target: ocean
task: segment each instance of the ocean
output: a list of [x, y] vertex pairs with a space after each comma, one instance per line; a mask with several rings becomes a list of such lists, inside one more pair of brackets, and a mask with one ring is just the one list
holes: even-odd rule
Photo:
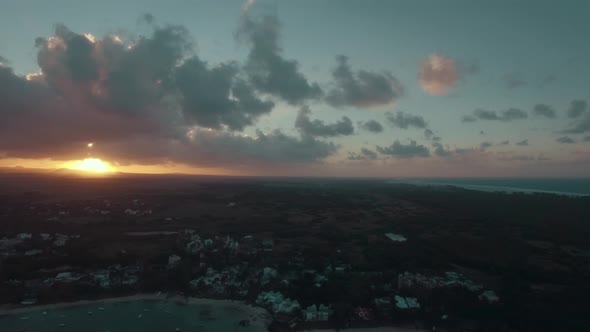
[[389, 180], [388, 183], [402, 183], [418, 185], [429, 185], [454, 186], [466, 189], [482, 191], [503, 192], [543, 193], [578, 196], [586, 196], [590, 195], [590, 179], [558, 178], [417, 178], [415, 179], [403, 179]]
[[265, 330], [262, 326], [260, 317], [257, 317], [258, 323], [243, 327], [238, 324], [240, 320], [256, 317], [251, 308], [241, 303], [225, 301], [206, 301], [196, 304], [178, 304], [172, 301], [162, 300], [135, 300], [137, 301], [103, 303], [99, 302], [62, 308], [48, 308], [36, 309], [26, 312], [0, 316], [0, 331], [5, 332], [120, 332], [139, 331], [145, 332], [206, 331], [229, 331], [256, 332]]

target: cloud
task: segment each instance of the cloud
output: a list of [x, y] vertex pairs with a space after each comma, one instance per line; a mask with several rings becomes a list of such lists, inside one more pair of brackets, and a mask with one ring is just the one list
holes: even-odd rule
[[541, 79], [539, 85], [540, 87], [544, 87], [553, 83], [557, 80], [557, 76], [554, 74], [548, 74]]
[[590, 142], [590, 136], [585, 136], [583, 139], [584, 142]]
[[185, 117], [193, 123], [203, 127], [219, 129], [224, 125], [233, 130], [242, 130], [247, 126], [252, 125], [259, 116], [270, 113], [274, 106], [274, 102], [261, 100], [255, 93], [252, 87], [245, 81], [237, 77], [238, 69], [235, 64], [224, 64], [211, 68], [206, 63], [195, 56], [187, 60], [175, 70], [175, 83], [181, 96], [181, 104], [183, 108]]
[[506, 140], [501, 142], [500, 141], [499, 145], [509, 145], [510, 143], [510, 141]]
[[333, 87], [328, 93], [326, 97], [326, 102], [335, 107], [349, 106], [362, 108], [375, 107], [392, 104], [404, 94], [404, 89], [398, 80], [389, 72], [378, 73], [361, 70], [354, 73], [348, 63], [348, 57], [341, 55], [336, 57], [338, 64], [332, 73], [334, 80]]
[[370, 120], [360, 124], [361, 127], [366, 130], [370, 132], [377, 133], [379, 133], [383, 131], [383, 127], [381, 123], [375, 120]]
[[554, 118], [556, 117], [556, 113], [554, 109], [548, 105], [544, 104], [538, 104], [533, 107], [533, 112], [535, 115], [544, 117], [549, 118]]
[[466, 115], [462, 117], [462, 122], [474, 122], [478, 120], [510, 122], [510, 121], [524, 119], [528, 118], [528, 114], [524, 111], [516, 108], [512, 108], [499, 112], [495, 111], [482, 109], [478, 109], [474, 110], [472, 115]]
[[588, 106], [587, 102], [584, 100], [573, 100], [570, 104], [569, 109], [568, 107], [567, 114], [568, 118], [577, 118], [581, 116], [587, 110]]
[[527, 162], [544, 161], [551, 160], [541, 155], [534, 157], [536, 156], [526, 155], [512, 155], [506, 156], [504, 155], [497, 159], [504, 161], [508, 161]]
[[408, 144], [402, 144], [399, 140], [395, 140], [392, 145], [385, 147], [377, 146], [377, 151], [382, 154], [400, 158], [428, 157], [430, 156], [430, 152], [428, 148], [423, 145], [419, 145], [413, 140]]
[[575, 140], [568, 136], [563, 136], [556, 139], [557, 142], [563, 144], [571, 144], [575, 143]]
[[427, 124], [423, 117], [410, 114], [398, 111], [395, 115], [389, 112], [386, 113], [386, 117], [389, 123], [395, 127], [403, 129], [407, 129], [411, 127], [419, 128], [423, 129], [427, 127]]
[[435, 149], [434, 152], [435, 155], [442, 157], [448, 157], [453, 155], [454, 153], [443, 146], [441, 143], [436, 142], [432, 144]]
[[299, 112], [295, 122], [295, 127], [304, 135], [323, 137], [345, 136], [354, 134], [354, 128], [352, 122], [349, 118], [344, 116], [340, 121], [332, 124], [326, 124], [320, 120], [311, 120], [309, 116], [312, 113], [308, 107], [303, 107]]
[[482, 142], [480, 145], [480, 150], [484, 150], [488, 148], [493, 146], [494, 145], [490, 142]]
[[[87, 142], [95, 142], [91, 155], [121, 164], [184, 163], [196, 166], [213, 165], [220, 167], [266, 163], [309, 163], [318, 161], [335, 153], [339, 147], [333, 143], [318, 140], [309, 135], [290, 136], [276, 130], [269, 133], [256, 132], [254, 137], [235, 133], [255, 124], [260, 116], [270, 113], [275, 104], [261, 97], [249, 77], [238, 63], [230, 62], [210, 65], [195, 54], [192, 40], [183, 26], [157, 26], [151, 22], [149, 34], [126, 42], [116, 35], [107, 35], [101, 38], [73, 32], [61, 24], [57, 26], [53, 37], [36, 39], [37, 56], [40, 72], [23, 77], [16, 75], [10, 67], [0, 65], [0, 156], [11, 158], [49, 158], [55, 160], [81, 159], [88, 155]], [[343, 124], [353, 128], [350, 119], [341, 121], [337, 127], [327, 126], [341, 133]]]
[[525, 139], [516, 143], [515, 144], [519, 146], [528, 146], [529, 144], [528, 139]]
[[576, 134], [581, 133], [585, 133], [590, 131], [590, 113], [586, 112], [585, 114], [574, 123], [572, 125], [569, 129], [564, 130], [563, 133]]
[[281, 48], [279, 44], [280, 24], [277, 18], [273, 16], [266, 16], [260, 19], [254, 19], [248, 16], [243, 16], [241, 25], [237, 35], [242, 40], [246, 41], [251, 47], [245, 69], [249, 77], [250, 82], [258, 91], [278, 97], [293, 105], [298, 105], [307, 100], [320, 98], [323, 92], [317, 84], [309, 82], [299, 70], [298, 61], [283, 58]]
[[514, 89], [520, 87], [521, 87], [527, 84], [528, 83], [517, 74], [515, 73], [510, 73], [503, 76], [502, 79], [505, 85], [510, 89]]
[[373, 160], [377, 159], [378, 155], [377, 153], [372, 150], [365, 148], [361, 148], [361, 152], [359, 153], [349, 153], [349, 155], [348, 159], [351, 160]]
[[248, 14], [247, 13], [251, 6], [253, 6], [255, 2], [255, 0], [246, 0], [242, 8], [242, 15]]
[[424, 91], [432, 95], [443, 95], [448, 93], [454, 86], [459, 78], [459, 74], [454, 61], [450, 58], [439, 54], [431, 54], [429, 57], [421, 62], [419, 74], [419, 83]]
[[476, 117], [472, 115], [464, 115], [461, 121], [466, 123], [475, 122], [477, 121], [477, 117]]

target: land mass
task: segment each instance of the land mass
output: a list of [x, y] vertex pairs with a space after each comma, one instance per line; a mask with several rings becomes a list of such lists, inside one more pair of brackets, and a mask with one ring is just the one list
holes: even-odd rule
[[590, 329], [590, 310], [586, 303], [590, 295], [590, 229], [588, 211], [590, 197], [572, 197], [538, 193], [498, 193], [473, 191], [447, 186], [419, 186], [389, 183], [385, 180], [210, 177], [175, 175], [160, 176], [119, 174], [99, 178], [20, 172], [0, 172], [0, 302], [15, 307], [160, 292], [210, 298], [241, 300], [266, 308], [273, 317], [272, 330], [394, 326], [452, 331], [464, 330], [479, 331], [585, 331]]

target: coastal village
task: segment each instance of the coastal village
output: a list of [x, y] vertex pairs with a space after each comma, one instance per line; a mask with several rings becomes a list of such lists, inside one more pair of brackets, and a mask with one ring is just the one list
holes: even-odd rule
[[[443, 329], [446, 321], [454, 319], [450, 313], [431, 305], [431, 297], [434, 292], [444, 291], [448, 297], [470, 295], [480, 306], [493, 306], [501, 302], [496, 293], [454, 271], [439, 273], [432, 271], [403, 271], [393, 275], [387, 271], [364, 271], [355, 269], [346, 258], [346, 254], [339, 249], [329, 256], [308, 258], [302, 250], [285, 253], [275, 239], [245, 234], [239, 237], [217, 234], [199, 234], [194, 228], [175, 231], [150, 231], [126, 232], [123, 236], [133, 241], [167, 238], [174, 246], [169, 255], [129, 262], [123, 249], [117, 254], [119, 263], [93, 268], [80, 268], [70, 261], [70, 253], [85, 242], [81, 234], [43, 233], [19, 233], [1, 238], [3, 291], [13, 295], [5, 297], [24, 306], [73, 299], [86, 296], [96, 298], [150, 291], [166, 291], [193, 297], [242, 300], [267, 309], [272, 318], [271, 328], [277, 329], [324, 328], [358, 326], [376, 326], [396, 323], [423, 328], [423, 314], [438, 315], [438, 324]], [[29, 211], [45, 216], [45, 223], [56, 223], [75, 214], [109, 216], [118, 214], [131, 218], [150, 216], [154, 210], [138, 199], [133, 199], [128, 206], [117, 211], [110, 201], [103, 201], [101, 206], [85, 206], [76, 212], [58, 204], [53, 212], [46, 207], [30, 206]], [[349, 300], [330, 297], [330, 292], [339, 292], [338, 287], [353, 279], [368, 285], [361, 297]], [[384, 234], [382, 240], [390, 243], [392, 247], [403, 246], [407, 239], [404, 235], [389, 232]], [[33, 273], [17, 278], [15, 262], [43, 266]], [[166, 217], [161, 223], [170, 222], [174, 217]], [[58, 266], [50, 266], [52, 261], [64, 263]], [[228, 202], [227, 207], [232, 208], [236, 203]], [[248, 325], [249, 321], [243, 321], [239, 324]]]
[[[197, 211], [180, 209], [161, 197], [135, 196], [50, 202], [30, 198], [31, 194], [0, 207], [3, 220], [11, 220], [0, 235], [0, 299], [4, 308], [19, 308], [83, 300], [96, 300], [142, 294], [162, 294], [181, 303], [183, 298], [234, 300], [265, 309], [268, 314], [264, 317], [250, 317], [234, 323], [245, 328], [256, 320], [267, 319], [270, 331], [358, 328], [393, 326], [419, 330], [454, 331], [478, 331], [484, 327], [511, 331], [501, 319], [510, 295], [499, 279], [481, 271], [475, 264], [448, 262], [438, 252], [427, 247], [434, 235], [418, 231], [405, 221], [377, 227], [379, 220], [353, 215], [334, 221], [335, 216], [324, 212], [338, 210], [330, 202], [300, 208], [281, 223], [260, 223], [262, 209], [277, 210], [254, 205], [243, 195], [219, 195]], [[397, 200], [390, 204], [376, 202], [365, 210], [388, 213], [401, 220], [413, 220], [429, 214], [429, 209], [406, 200]], [[231, 219], [250, 214], [252, 219]]]

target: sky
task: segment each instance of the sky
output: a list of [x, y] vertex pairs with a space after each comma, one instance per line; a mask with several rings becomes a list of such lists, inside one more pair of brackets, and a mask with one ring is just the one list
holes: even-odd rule
[[81, 1], [65, 0], [44, 1], [23, 0], [0, 3], [0, 165], [58, 169], [98, 159], [112, 170], [129, 172], [309, 176], [392, 177], [590, 177], [590, 44], [586, 42], [590, 24], [587, 15], [590, 4], [583, 1], [487, 1], [457, 0], [439, 1], [257, 0]]

